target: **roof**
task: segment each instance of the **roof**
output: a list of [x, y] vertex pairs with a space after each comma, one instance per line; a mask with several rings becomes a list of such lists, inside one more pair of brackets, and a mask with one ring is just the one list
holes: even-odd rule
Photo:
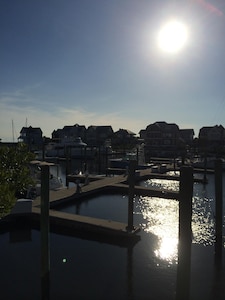
[[40, 127], [34, 127], [30, 126], [28, 127], [22, 127], [21, 131], [20, 132], [20, 133], [27, 132], [31, 132], [40, 131], [38, 132], [42, 133], [42, 131]]

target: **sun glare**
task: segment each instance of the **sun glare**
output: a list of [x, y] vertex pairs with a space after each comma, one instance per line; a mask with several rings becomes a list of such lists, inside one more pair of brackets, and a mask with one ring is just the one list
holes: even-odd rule
[[177, 251], [178, 243], [178, 238], [163, 237], [160, 244], [159, 249], [155, 250], [155, 253], [157, 257], [161, 259], [166, 260], [170, 263], [172, 263], [177, 260], [177, 255], [178, 255]]
[[176, 53], [180, 51], [185, 45], [187, 41], [188, 37], [188, 31], [186, 26], [182, 23], [178, 21], [174, 20], [170, 21], [163, 26], [160, 30], [158, 36], [158, 44], [161, 50], [162, 50], [169, 53]]

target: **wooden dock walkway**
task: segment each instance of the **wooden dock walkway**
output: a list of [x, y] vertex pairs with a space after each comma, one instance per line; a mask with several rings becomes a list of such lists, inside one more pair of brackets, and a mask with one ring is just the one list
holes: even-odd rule
[[[136, 226], [135, 225], [132, 231], [127, 231], [127, 224], [110, 220], [96, 218], [85, 216], [57, 211], [50, 208], [49, 213], [50, 225], [57, 225], [61, 227], [71, 229], [93, 233], [97, 233], [106, 235], [110, 235], [124, 237], [130, 237], [140, 231], [140, 227]], [[32, 219], [38, 221], [40, 220], [40, 207], [32, 207]]]
[[[128, 177], [124, 175], [119, 175], [117, 176], [97, 176], [91, 180], [89, 184], [81, 186], [81, 192], [77, 193], [77, 186], [54, 191], [50, 191], [49, 194], [50, 207], [49, 211], [50, 223], [53, 224], [59, 225], [66, 228], [72, 228], [79, 231], [85, 231], [117, 236], [128, 237], [134, 236], [141, 228], [134, 226], [133, 230], [127, 231], [127, 224], [113, 221], [111, 220], [98, 219], [90, 217], [67, 213], [54, 210], [57, 205], [73, 200], [85, 198], [98, 193], [103, 194], [109, 192], [127, 194], [128, 196], [129, 192]], [[164, 190], [157, 188], [148, 188], [135, 185], [133, 194], [140, 195], [174, 199], [178, 199], [178, 192]], [[179, 176], [171, 176], [163, 174], [153, 174], [150, 169], [137, 170], [139, 171], [135, 177], [136, 182], [145, 180], [149, 178], [170, 179], [179, 180]], [[41, 211], [41, 198], [37, 197], [32, 203], [31, 212], [29, 216], [34, 220], [39, 222]]]
[[[127, 177], [121, 176], [116, 176], [114, 177], [102, 177], [98, 180], [92, 181], [87, 185], [83, 185], [81, 188], [81, 193], [76, 193], [77, 188], [76, 186], [74, 187], [66, 188], [54, 191], [55, 190], [51, 190], [49, 194], [50, 206], [55, 206], [64, 202], [66, 202], [72, 199], [79, 198], [93, 194], [95, 194], [101, 191], [101, 193], [104, 189], [108, 189], [111, 185], [118, 183], [125, 182], [127, 179]], [[41, 198], [39, 195], [33, 202], [33, 206], [39, 206], [40, 204]]]
[[[70, 201], [72, 199], [81, 199], [88, 196], [106, 191], [110, 191], [120, 193], [128, 194], [129, 185], [127, 181], [128, 177], [123, 175], [117, 175], [119, 176], [108, 177], [104, 176], [100, 177], [98, 175], [96, 180], [89, 181], [91, 182], [87, 185], [83, 185], [81, 188], [81, 193], [76, 193], [76, 186], [55, 191], [50, 191], [49, 200], [50, 198], [50, 206], [51, 208], [55, 207], [60, 204]], [[140, 195], [164, 198], [177, 199], [179, 193], [167, 190], [163, 190], [160, 188], [152, 188], [142, 187], [135, 184], [135, 194]], [[164, 174], [153, 173], [148, 169], [144, 170], [140, 170], [136, 179], [137, 182], [152, 178], [174, 180], [179, 180], [179, 175], [172, 176]], [[39, 206], [41, 199], [39, 195], [34, 201], [34, 206]], [[74, 178], [81, 178], [81, 176], [74, 176]]]
[[[72, 229], [83, 232], [82, 231], [104, 235], [110, 235], [116, 237], [128, 238], [133, 237], [141, 230], [138, 226], [134, 226], [132, 230], [127, 230], [127, 223], [116, 222], [112, 220], [101, 219], [62, 212], [54, 210], [57, 205], [76, 199], [80, 200], [84, 197], [90, 196], [91, 194], [102, 193], [114, 184], [123, 182], [128, 179], [123, 176], [117, 176], [115, 177], [102, 177], [101, 179], [97, 180], [91, 182], [87, 185], [82, 186], [82, 192], [78, 194], [76, 191], [76, 187], [62, 189], [57, 191], [50, 191], [49, 196], [50, 205], [49, 216], [50, 220], [50, 224], [59, 226], [65, 228]], [[33, 221], [39, 221], [41, 212], [41, 197], [37, 197], [33, 202], [31, 216]]]

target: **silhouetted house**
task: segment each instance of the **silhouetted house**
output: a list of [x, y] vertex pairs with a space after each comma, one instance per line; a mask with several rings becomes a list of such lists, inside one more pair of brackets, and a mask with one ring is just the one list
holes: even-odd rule
[[112, 142], [112, 146], [115, 148], [125, 149], [129, 149], [133, 148], [138, 144], [138, 140], [135, 133], [127, 129], [120, 129], [113, 134]]
[[143, 129], [139, 131], [140, 138], [144, 140], [145, 142], [146, 134], [146, 130]]
[[59, 141], [68, 140], [73, 141], [77, 138], [80, 137], [84, 142], [86, 139], [86, 128], [84, 125], [80, 125], [77, 124], [70, 126], [64, 126], [63, 129], [58, 129], [53, 131], [52, 134], [52, 139], [56, 141], [58, 140]]
[[193, 144], [194, 136], [195, 134], [193, 129], [180, 129], [180, 135], [181, 139], [186, 143], [184, 144], [191, 146]]
[[171, 157], [178, 154], [182, 145], [180, 137], [180, 131], [178, 125], [173, 123], [169, 124], [165, 122], [155, 122], [155, 123], [148, 125], [145, 130], [140, 130], [140, 137], [145, 140], [145, 145], [146, 157], [149, 158], [152, 156]]
[[86, 141], [89, 146], [104, 146], [107, 141], [110, 140], [113, 134], [113, 130], [111, 126], [94, 126], [92, 125], [88, 127], [86, 133]]
[[39, 148], [41, 148], [43, 142], [42, 131], [38, 126], [38, 128], [34, 128], [30, 126], [28, 127], [23, 127], [20, 132], [20, 137], [18, 138], [19, 142], [22, 142], [28, 145], [30, 149], [31, 150]]
[[223, 146], [225, 143], [225, 130], [223, 126], [221, 125], [216, 125], [214, 126], [202, 127], [199, 132], [199, 146], [202, 147], [207, 147], [209, 150], [215, 148], [213, 147]]

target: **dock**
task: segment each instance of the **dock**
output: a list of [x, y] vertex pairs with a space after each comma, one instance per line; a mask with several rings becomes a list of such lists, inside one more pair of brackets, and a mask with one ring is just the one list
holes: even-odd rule
[[[81, 232], [86, 232], [99, 234], [110, 235], [116, 237], [116, 236], [125, 237], [129, 237], [135, 234], [140, 231], [140, 227], [134, 227], [132, 231], [127, 231], [127, 224], [110, 220], [96, 218], [85, 216], [57, 211], [50, 208], [49, 212], [49, 216], [50, 224], [54, 226], [61, 226], [61, 227], [80, 231]], [[32, 220], [39, 221], [40, 217], [40, 208], [36, 207], [32, 207]]]
[[[76, 186], [71, 188], [66, 188], [61, 190], [55, 191], [50, 191], [50, 208], [53, 208], [60, 204], [65, 203], [73, 199], [77, 199], [81, 200], [83, 199], [99, 193], [113, 193], [128, 194], [129, 187], [128, 182], [128, 176], [121, 175], [108, 177], [109, 176], [98, 176], [94, 177], [93, 174], [88, 185], [82, 185], [81, 189], [81, 193], [76, 193]], [[140, 195], [173, 199], [178, 199], [178, 192], [174, 192], [169, 190], [163, 190], [160, 188], [153, 188], [142, 187], [138, 185], [135, 185], [134, 190], [135, 195]], [[134, 179], [138, 182], [149, 179], [153, 178], [160, 179], [175, 180], [179, 181], [179, 176], [177, 175], [172, 176], [164, 174], [155, 173], [151, 173], [151, 170], [147, 169], [138, 171], [138, 176]], [[78, 178], [82, 183], [84, 180], [84, 176], [80, 175], [69, 175], [70, 182], [75, 182]], [[39, 206], [41, 199], [39, 195], [34, 201], [34, 206]]]
[[[95, 194], [107, 192], [113, 185], [128, 180], [123, 176], [117, 176], [115, 177], [102, 177], [92, 181], [87, 185], [83, 185], [81, 193], [76, 193], [76, 187], [62, 189], [57, 191], [50, 191], [49, 194], [50, 207], [49, 214], [49, 218], [51, 226], [59, 226], [62, 228], [70, 230], [72, 229], [81, 232], [86, 232], [95, 234], [99, 234], [102, 236], [108, 236], [120, 238], [126, 238], [135, 237], [140, 230], [139, 226], [134, 226], [132, 231], [127, 229], [128, 224], [109, 220], [96, 218], [67, 213], [54, 210], [59, 204], [67, 203], [68, 201], [75, 200], [83, 201], [81, 200]], [[33, 221], [40, 222], [41, 206], [41, 197], [37, 197], [33, 202], [32, 207], [32, 212], [30, 217]]]
[[[109, 236], [126, 237], [134, 237], [141, 229], [137, 226], [133, 226], [133, 230], [128, 230], [128, 224], [124, 223], [116, 222], [112, 220], [99, 219], [90, 217], [67, 213], [54, 210], [57, 206], [68, 202], [72, 200], [75, 201], [82, 201], [82, 199], [89, 198], [94, 195], [99, 194], [115, 193], [128, 195], [129, 191], [128, 176], [124, 174], [123, 175], [111, 176], [90, 176], [90, 180], [88, 184], [82, 185], [80, 193], [77, 193], [77, 187], [66, 188], [55, 191], [51, 190], [49, 193], [49, 214], [50, 226], [54, 225], [76, 231], [82, 231], [92, 233], [101, 234]], [[139, 195], [173, 199], [179, 199], [179, 192], [164, 190], [160, 188], [146, 188], [135, 184], [134, 189], [134, 195]], [[14, 209], [13, 216], [26, 216], [33, 222], [40, 222], [41, 208], [41, 196], [32, 201], [32, 205], [30, 213], [23, 213], [19, 210]], [[135, 182], [141, 181], [152, 178], [168, 179], [173, 180], [180, 180], [178, 175], [171, 176], [164, 174], [153, 174], [150, 169], [137, 170], [138, 171], [135, 177]], [[82, 182], [82, 175], [70, 175], [69, 180], [75, 183], [78, 178]]]

